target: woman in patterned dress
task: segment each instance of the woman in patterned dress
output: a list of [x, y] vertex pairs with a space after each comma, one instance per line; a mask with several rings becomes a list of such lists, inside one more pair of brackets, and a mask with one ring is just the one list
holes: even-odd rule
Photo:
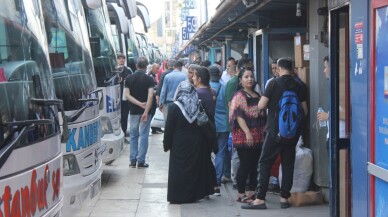
[[[234, 95], [231, 102], [230, 107], [229, 121], [232, 129], [232, 136], [234, 148], [236, 148], [240, 160], [240, 164], [236, 176], [238, 192], [237, 197], [237, 201], [240, 202], [248, 203], [254, 199], [254, 192], [257, 185], [257, 178], [258, 174], [257, 170], [259, 158], [261, 153], [261, 149], [264, 138], [264, 129], [266, 122], [266, 112], [258, 109], [258, 102], [261, 95], [254, 90], [255, 84], [256, 86], [252, 68], [242, 68], [239, 72], [238, 76], [239, 80], [239, 86], [238, 90]], [[247, 178], [249, 177], [248, 191], [245, 192]]]

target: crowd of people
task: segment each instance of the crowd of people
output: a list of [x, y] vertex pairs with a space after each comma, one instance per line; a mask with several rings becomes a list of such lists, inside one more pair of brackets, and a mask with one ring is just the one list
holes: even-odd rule
[[[130, 119], [130, 166], [140, 168], [150, 166], [145, 162], [151, 119], [157, 108], [162, 112], [165, 120], [163, 144], [164, 151], [170, 152], [167, 199], [171, 204], [193, 203], [210, 195], [221, 196], [221, 182], [231, 181], [238, 192], [236, 201], [243, 203], [242, 209], [266, 209], [265, 197], [268, 190], [273, 190], [270, 180], [271, 173], [272, 167], [279, 167], [275, 162], [281, 162], [283, 178], [279, 189], [281, 207], [286, 209], [290, 206], [287, 200], [292, 186], [296, 144], [302, 129], [291, 143], [285, 143], [279, 137], [276, 119], [279, 115], [278, 103], [284, 90], [291, 90], [295, 92], [301, 103], [303, 114], [307, 115], [306, 93], [303, 86], [293, 74], [293, 60], [286, 58], [281, 58], [272, 64], [274, 78], [267, 84], [263, 94], [255, 78], [255, 71], [252, 60], [243, 58], [237, 61], [230, 57], [223, 72], [221, 61], [211, 65], [210, 61], [198, 61], [184, 66], [182, 62], [171, 59], [163, 63], [161, 68], [158, 64], [150, 66], [147, 73], [147, 58], [140, 57], [137, 61], [137, 70], [125, 78], [123, 96], [129, 101]], [[233, 148], [229, 149], [228, 141], [231, 136]], [[215, 155], [214, 164], [212, 160], [212, 151]], [[205, 113], [205, 124], [201, 124]]]

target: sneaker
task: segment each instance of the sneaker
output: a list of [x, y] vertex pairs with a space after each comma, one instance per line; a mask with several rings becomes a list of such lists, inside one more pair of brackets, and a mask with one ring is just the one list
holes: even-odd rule
[[136, 168], [136, 162], [131, 162], [129, 165], [130, 167], [135, 168]]
[[148, 168], [149, 166], [149, 164], [145, 163], [140, 163], [136, 166], [139, 168]]
[[217, 188], [215, 189], [215, 193], [212, 195], [217, 196], [221, 196], [220, 190], [221, 189]]
[[158, 128], [152, 128], [152, 129], [151, 133], [154, 134], [160, 134], [164, 132], [162, 129]]

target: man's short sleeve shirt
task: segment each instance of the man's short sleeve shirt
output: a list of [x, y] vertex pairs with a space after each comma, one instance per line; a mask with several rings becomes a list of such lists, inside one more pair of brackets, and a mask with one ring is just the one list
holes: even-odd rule
[[284, 90], [293, 90], [298, 96], [300, 102], [304, 102], [307, 98], [307, 94], [302, 85], [295, 80], [291, 75], [284, 75], [280, 77], [273, 79], [269, 82], [267, 87], [263, 95], [269, 99], [267, 107], [268, 107], [268, 113], [266, 130], [272, 134], [272, 135], [276, 135], [278, 133], [276, 116], [277, 117], [279, 102], [280, 99]]
[[[136, 99], [141, 102], [146, 102], [148, 97], [148, 92], [149, 88], [153, 88], [154, 86], [154, 82], [153, 78], [147, 75], [144, 71], [138, 70], [133, 74], [129, 75], [125, 82], [125, 88], [129, 88], [131, 96], [132, 96]], [[143, 114], [144, 110], [144, 109], [130, 102], [129, 101], [130, 110], [130, 114], [136, 115]]]

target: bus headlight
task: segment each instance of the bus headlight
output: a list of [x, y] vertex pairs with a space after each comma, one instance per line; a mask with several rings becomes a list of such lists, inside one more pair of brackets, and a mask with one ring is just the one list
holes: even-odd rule
[[67, 155], [64, 155], [63, 158], [63, 174], [64, 176], [68, 176], [78, 174], [80, 173], [80, 171], [75, 155], [71, 154]]
[[101, 125], [102, 135], [106, 134], [110, 134], [113, 133], [113, 128], [111, 123], [108, 117], [101, 117]]

